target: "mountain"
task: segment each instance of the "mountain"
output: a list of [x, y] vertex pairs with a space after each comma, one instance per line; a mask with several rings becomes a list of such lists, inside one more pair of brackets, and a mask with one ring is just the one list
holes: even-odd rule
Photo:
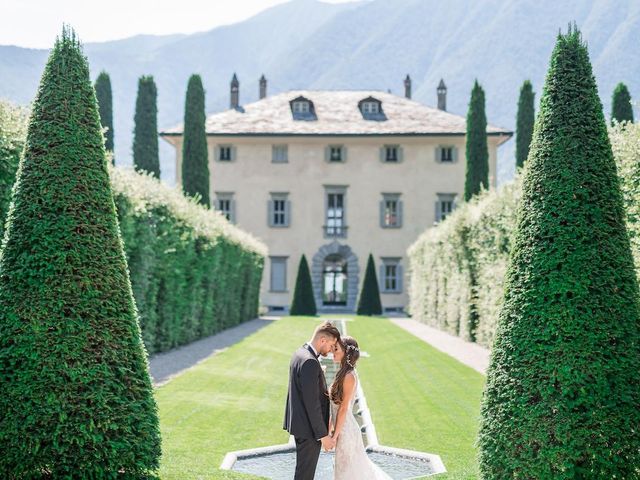
[[[486, 91], [488, 119], [492, 124], [514, 129], [519, 88], [525, 79], [531, 79], [538, 100], [557, 32], [575, 19], [588, 45], [601, 98], [608, 114], [613, 90], [618, 81], [626, 82], [635, 101], [640, 98], [640, 56], [636, 54], [640, 28], [640, 3], [636, 0], [575, 0], [569, 3], [552, 0], [448, 0], [371, 0], [329, 5], [316, 0], [295, 0], [269, 9], [245, 21], [192, 35], [138, 36], [118, 41], [85, 44], [94, 79], [103, 68], [111, 75], [114, 97], [116, 163], [130, 164], [134, 106], [138, 76], [152, 73], [158, 86], [159, 127], [164, 129], [182, 121], [186, 84], [192, 72], [203, 75], [208, 113], [229, 108], [229, 82], [235, 71], [240, 79], [240, 103], [248, 103], [258, 98], [258, 78], [264, 73], [268, 81], [268, 95], [294, 89], [375, 89], [404, 94], [402, 81], [408, 72], [413, 79], [413, 98], [428, 105], [436, 105], [436, 87], [441, 77], [448, 86], [447, 110], [465, 116], [473, 80], [478, 79]], [[10, 46], [0, 47], [0, 96], [22, 104], [32, 101], [48, 52]], [[512, 177], [514, 140], [501, 147], [499, 162], [499, 182]], [[174, 149], [161, 141], [162, 177], [171, 184], [174, 179]]]

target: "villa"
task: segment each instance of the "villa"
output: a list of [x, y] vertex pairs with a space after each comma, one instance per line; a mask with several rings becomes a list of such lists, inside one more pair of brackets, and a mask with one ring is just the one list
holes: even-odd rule
[[[234, 75], [231, 85], [229, 110], [208, 116], [206, 121], [212, 206], [241, 228], [253, 234], [268, 245], [269, 253], [261, 289], [261, 303], [273, 311], [286, 311], [291, 303], [298, 265], [303, 253], [309, 261], [317, 308], [322, 312], [354, 312], [368, 254], [372, 254], [376, 263], [382, 303], [385, 312], [402, 311], [408, 300], [405, 278], [406, 250], [424, 230], [445, 218], [462, 198], [464, 192], [466, 118], [446, 111], [446, 86], [442, 80], [437, 88], [437, 109], [411, 100], [411, 80], [408, 75], [404, 82], [405, 97], [379, 91], [293, 91], [267, 96], [267, 80], [260, 78], [260, 100], [240, 106], [238, 78]], [[512, 132], [490, 125], [487, 129], [491, 188], [496, 186], [497, 148], [512, 136]], [[161, 137], [176, 147], [177, 184], [181, 184], [182, 125], [161, 132]]]

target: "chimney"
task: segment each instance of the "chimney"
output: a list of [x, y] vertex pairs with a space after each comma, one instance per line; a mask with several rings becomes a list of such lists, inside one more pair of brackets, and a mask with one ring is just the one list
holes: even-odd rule
[[264, 99], [266, 97], [267, 93], [267, 81], [264, 75], [262, 75], [260, 79], [260, 83], [259, 96], [260, 99]]
[[234, 73], [231, 83], [230, 96], [230, 108], [235, 109], [239, 108], [239, 83], [236, 74]]
[[411, 79], [408, 73], [404, 81], [405, 91], [405, 97], [409, 99], [411, 98]]
[[442, 78], [437, 88], [437, 97], [438, 99], [437, 108], [441, 110], [446, 111], [446, 96], [447, 88]]

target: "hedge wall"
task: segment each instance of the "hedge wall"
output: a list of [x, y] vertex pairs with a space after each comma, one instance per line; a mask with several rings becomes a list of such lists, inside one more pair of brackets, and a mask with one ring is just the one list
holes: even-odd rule
[[14, 182], [21, 153], [25, 142], [28, 116], [28, 110], [22, 107], [19, 107], [7, 102], [0, 101], [0, 238], [4, 236], [4, 223], [11, 198], [11, 193]]
[[[111, 182], [133, 290], [139, 314], [143, 337], [148, 353], [161, 352], [233, 326], [258, 316], [259, 292], [266, 246], [232, 225], [219, 213], [207, 209], [184, 197], [178, 189], [171, 188], [148, 175], [138, 174], [134, 170], [110, 167]], [[0, 101], [0, 194], [1, 234], [20, 153], [24, 145], [27, 116], [25, 110]]]
[[[487, 347], [491, 346], [503, 294], [503, 282], [511, 246], [511, 233], [515, 228], [515, 213], [521, 190], [520, 178], [516, 177], [512, 182], [482, 194], [461, 206], [436, 227], [426, 230], [407, 251], [410, 261], [410, 295], [409, 311], [414, 319]], [[640, 280], [640, 124], [629, 124], [625, 127], [619, 125], [608, 130], [616, 160], [627, 211], [627, 220], [637, 272]]]
[[140, 314], [140, 321], [145, 345], [150, 353], [162, 351], [190, 342], [256, 317], [258, 310], [260, 284], [266, 247], [249, 235], [234, 227], [216, 211], [209, 210], [184, 197], [180, 191], [166, 186], [150, 175], [142, 175], [130, 170], [111, 168], [111, 175], [120, 226], [128, 262], [134, 295]]

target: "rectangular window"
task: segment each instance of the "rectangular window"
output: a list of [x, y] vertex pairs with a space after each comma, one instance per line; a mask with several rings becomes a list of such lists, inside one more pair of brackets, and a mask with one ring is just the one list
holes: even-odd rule
[[441, 156], [440, 161], [443, 162], [453, 162], [453, 147], [441, 147]]
[[325, 237], [331, 238], [338, 237], [346, 237], [345, 212], [345, 196], [344, 187], [334, 188], [327, 189], [326, 196], [326, 222], [324, 227], [325, 231]]
[[272, 145], [272, 163], [288, 163], [288, 145]]
[[448, 215], [452, 213], [455, 207], [455, 200], [456, 194], [438, 194], [438, 199], [436, 203], [436, 213], [435, 217], [437, 223], [445, 219]]
[[233, 198], [233, 193], [227, 192], [217, 192], [216, 195], [215, 205], [215, 209], [227, 218], [231, 223], [235, 223], [235, 202]]
[[398, 162], [398, 147], [396, 146], [386, 146], [385, 149], [385, 161], [388, 162]]
[[402, 293], [402, 283], [403, 271], [400, 262], [401, 258], [397, 257], [388, 258], [383, 256], [380, 271], [380, 275], [381, 291], [384, 293]]
[[270, 257], [271, 263], [270, 288], [271, 292], [286, 292], [287, 290], [286, 274], [287, 260], [288, 257], [273, 256]]
[[342, 147], [340, 146], [330, 146], [329, 160], [332, 162], [341, 162], [343, 158], [342, 151]]
[[382, 228], [396, 228], [402, 226], [402, 202], [400, 199], [400, 194], [394, 193], [383, 193], [383, 198], [380, 207], [380, 224]]
[[296, 113], [309, 113], [310, 109], [309, 108], [309, 103], [305, 101], [298, 101], [293, 103], [293, 112]]
[[290, 222], [290, 203], [288, 200], [288, 193], [272, 193], [269, 202], [268, 212], [269, 218], [269, 227], [288, 227]]
[[364, 102], [363, 105], [363, 113], [368, 114], [368, 113], [375, 114], [379, 113], [379, 104], [376, 102]]
[[218, 148], [218, 160], [221, 161], [231, 161], [232, 159], [232, 146], [226, 145], [219, 145]]

